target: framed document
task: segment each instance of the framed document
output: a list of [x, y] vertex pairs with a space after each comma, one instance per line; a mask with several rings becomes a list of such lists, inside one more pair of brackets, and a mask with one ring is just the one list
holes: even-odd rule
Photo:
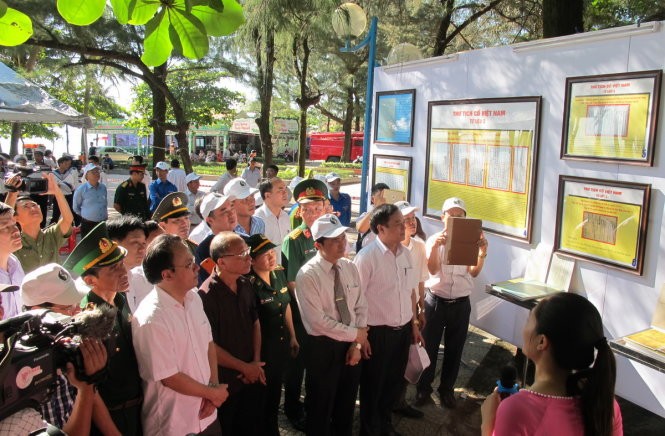
[[566, 80], [565, 110], [562, 137], [561, 159], [569, 159], [603, 161], [617, 161], [622, 163], [649, 166], [653, 165], [656, 130], [659, 106], [662, 70], [594, 76], [572, 77]]
[[428, 135], [423, 213], [438, 220], [443, 202], [453, 196], [462, 198], [466, 204], [468, 217], [482, 220], [484, 230], [508, 237], [530, 242], [535, 189], [541, 96], [491, 99], [439, 101], [429, 103]]
[[559, 179], [555, 250], [580, 259], [586, 260], [641, 275], [643, 268], [650, 194], [651, 185], [567, 176], [562, 175]]
[[374, 142], [378, 144], [384, 144], [411, 147], [413, 136], [413, 123], [415, 104], [415, 89], [407, 90], [380, 92], [376, 93], [376, 114], [374, 136]]
[[404, 193], [404, 199], [410, 202], [410, 193], [412, 158], [410, 157], [383, 155], [373, 155], [372, 176], [372, 185], [379, 183], [386, 183], [392, 191], [399, 191]]

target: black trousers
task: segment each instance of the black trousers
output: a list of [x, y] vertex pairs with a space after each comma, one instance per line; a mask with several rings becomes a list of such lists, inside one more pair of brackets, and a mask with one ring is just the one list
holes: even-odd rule
[[352, 434], [354, 408], [360, 379], [361, 365], [351, 366], [346, 364], [346, 356], [351, 343], [337, 341], [324, 336], [310, 336], [308, 350], [305, 356], [306, 376], [306, 388], [307, 394], [305, 405], [307, 415], [306, 432], [307, 436], [343, 436]]
[[360, 386], [360, 411], [361, 429], [360, 434], [364, 436], [378, 436], [392, 429], [391, 414], [393, 409], [400, 396], [404, 374], [408, 358], [409, 347], [412, 340], [412, 332], [411, 321], [402, 327], [396, 328], [385, 326], [369, 326], [368, 338], [372, 353], [371, 358], [363, 362]]
[[81, 218], [81, 227], [80, 225], [81, 233], [81, 239], [83, 239], [93, 228], [99, 224], [99, 222], [90, 221], [83, 218]]
[[[57, 223], [61, 215], [61, 211], [54, 196], [53, 201], [52, 216], [49, 224], [53, 224]], [[68, 195], [64, 195], [68, 205], [73, 214], [73, 194]], [[73, 226], [78, 225], [77, 221], [78, 221], [76, 214], [75, 216]]]
[[261, 356], [265, 364], [264, 369], [266, 377], [264, 423], [264, 434], [268, 436], [280, 436], [278, 421], [279, 407], [280, 402], [285, 369], [290, 358], [288, 344], [284, 344], [279, 342], [273, 343], [276, 339], [270, 339], [264, 336], [262, 340], [272, 342], [268, 344], [264, 343], [261, 352]]
[[265, 386], [259, 383], [245, 385], [239, 390], [229, 395], [227, 399], [218, 409], [218, 416], [222, 429], [222, 435], [243, 436], [255, 436], [263, 433], [263, 428], [264, 424], [263, 419], [265, 392]]
[[[113, 410], [109, 411], [111, 418], [118, 429], [123, 436], [138, 436], [142, 435], [142, 429], [141, 412], [142, 404], [137, 405], [117, 410]], [[93, 424], [91, 428], [91, 436], [100, 436], [104, 434]]]
[[294, 328], [298, 342], [300, 346], [300, 350], [297, 356], [289, 359], [286, 370], [284, 384], [284, 411], [286, 416], [292, 419], [296, 419], [303, 414], [303, 407], [300, 401], [302, 390], [302, 386], [305, 370], [304, 354], [307, 352], [307, 346], [308, 336], [302, 322], [299, 310], [296, 302], [294, 305], [295, 299], [292, 299], [291, 305]]
[[440, 393], [452, 392], [458, 375], [462, 354], [468, 331], [471, 308], [469, 297], [455, 300], [447, 300], [437, 297], [428, 290], [425, 296], [425, 311], [426, 323], [422, 333], [426, 348], [431, 364], [422, 374], [417, 387], [418, 392], [427, 394], [432, 392], [432, 383], [434, 379], [439, 346], [443, 337], [444, 345], [444, 351], [439, 389]]

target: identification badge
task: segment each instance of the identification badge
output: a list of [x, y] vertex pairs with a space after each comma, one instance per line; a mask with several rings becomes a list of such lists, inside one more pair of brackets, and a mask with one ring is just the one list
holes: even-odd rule
[[274, 297], [268, 297], [268, 298], [260, 300], [261, 304], [266, 304], [274, 301]]
[[280, 291], [280, 293], [285, 293], [289, 290], [288, 289], [287, 287], [283, 287]]

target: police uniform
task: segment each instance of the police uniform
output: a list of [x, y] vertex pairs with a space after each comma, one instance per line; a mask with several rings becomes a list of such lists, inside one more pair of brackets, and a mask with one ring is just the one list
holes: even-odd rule
[[[159, 204], [152, 216], [153, 221], [163, 222], [170, 218], [176, 218], [191, 215], [187, 206], [188, 202], [187, 194], [181, 192], [172, 192], [165, 196]], [[193, 255], [196, 255], [196, 251], [198, 244], [186, 238], [185, 242]]]
[[[296, 358], [292, 359], [289, 365], [285, 379], [285, 413], [291, 421], [297, 421], [302, 414], [302, 406], [300, 402], [301, 388], [304, 375], [304, 367], [303, 352], [306, 347], [307, 334], [303, 325], [297, 303], [294, 299], [291, 305], [294, 328], [300, 347], [300, 352]], [[282, 264], [285, 269], [287, 282], [294, 282], [297, 274], [301, 267], [316, 254], [311, 231], [304, 222], [286, 236], [282, 244]], [[324, 201], [328, 195], [327, 185], [320, 180], [314, 179], [305, 179], [298, 183], [293, 191], [294, 199], [300, 204], [316, 201]]]
[[[116, 334], [114, 352], [109, 353], [109, 369], [107, 378], [96, 386], [116, 426], [122, 435], [141, 435], [141, 410], [142, 396], [141, 381], [132, 341], [131, 326], [131, 314], [125, 295], [119, 292], [114, 297], [113, 305], [117, 310], [113, 329]], [[81, 275], [91, 268], [111, 266], [123, 260], [127, 252], [115, 242], [110, 240], [106, 227], [106, 222], [96, 225], [81, 241], [62, 265], [73, 273]], [[91, 290], [81, 301], [81, 308], [90, 309], [99, 306], [112, 306]], [[103, 434], [93, 425], [91, 435]]]
[[[114, 203], [120, 205], [120, 214], [129, 214], [134, 215], [145, 221], [150, 219], [148, 199], [146, 193], [146, 187], [141, 181], [134, 185], [131, 178], [126, 180], [117, 187], [114, 199]], [[135, 171], [143, 173], [146, 166], [142, 165], [140, 166], [130, 166], [129, 171], [131, 172]]]
[[[265, 435], [279, 435], [278, 418], [278, 411], [281, 395], [283, 376], [289, 357], [290, 334], [286, 320], [286, 312], [291, 301], [283, 269], [279, 267], [270, 273], [270, 283], [267, 283], [252, 270], [248, 276], [255, 292], [257, 310], [261, 327], [261, 358], [266, 364], [264, 368], [267, 383], [264, 419], [265, 419]], [[256, 234], [245, 239], [251, 250], [250, 254], [253, 259], [271, 250], [277, 246], [261, 234]]]

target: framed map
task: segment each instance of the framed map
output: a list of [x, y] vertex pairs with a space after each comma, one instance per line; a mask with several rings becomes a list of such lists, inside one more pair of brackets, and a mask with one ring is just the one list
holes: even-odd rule
[[561, 175], [559, 179], [555, 250], [571, 256], [641, 275], [643, 269], [645, 244], [651, 185], [567, 176]]
[[415, 105], [415, 89], [407, 90], [380, 92], [376, 93], [376, 115], [374, 135], [374, 143], [383, 144], [412, 147], [413, 134], [413, 121]]
[[423, 211], [425, 215], [439, 219], [443, 202], [450, 197], [460, 197], [466, 202], [468, 217], [482, 219], [484, 230], [505, 236], [530, 242], [536, 174], [541, 96], [490, 99], [438, 101], [429, 103], [426, 182]]
[[373, 154], [372, 177], [372, 185], [379, 183], [385, 183], [389, 186], [391, 190], [400, 191], [405, 193], [405, 197], [410, 203], [410, 194], [412, 159], [411, 157], [381, 155]]
[[652, 166], [653, 162], [660, 94], [662, 70], [567, 78], [566, 83], [565, 112], [562, 137], [561, 158], [566, 159], [602, 161], [617, 161], [628, 164]]

